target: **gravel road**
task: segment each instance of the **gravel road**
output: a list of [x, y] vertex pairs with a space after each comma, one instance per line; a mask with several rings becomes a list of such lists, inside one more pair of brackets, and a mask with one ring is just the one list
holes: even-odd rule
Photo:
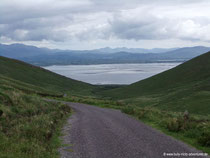
[[62, 137], [64, 144], [68, 144], [68, 145], [59, 149], [62, 158], [142, 158], [181, 157], [191, 157], [189, 158], [197, 157], [208, 157], [206, 156], [177, 156], [164, 156], [164, 154], [179, 154], [202, 153], [195, 149], [158, 131], [125, 114], [124, 114], [117, 110], [101, 108], [84, 104], [76, 103], [67, 103], [74, 111], [73, 115], [69, 118], [67, 123], [64, 128], [64, 136]]

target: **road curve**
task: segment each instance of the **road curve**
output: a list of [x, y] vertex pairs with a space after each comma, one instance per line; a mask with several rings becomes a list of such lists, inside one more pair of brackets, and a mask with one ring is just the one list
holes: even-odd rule
[[[164, 156], [164, 153], [201, 153], [201, 152], [169, 136], [167, 136], [156, 130], [125, 114], [124, 114], [117, 110], [101, 108], [84, 104], [76, 103], [67, 103], [74, 111], [73, 115], [69, 118], [67, 123], [64, 128], [64, 136], [62, 137], [64, 144], [69, 144], [59, 149], [62, 158], [145, 158], [178, 157], [178, 156]], [[188, 157], [192, 158], [194, 157], [198, 158], [203, 156], [179, 156], [180, 157]]]

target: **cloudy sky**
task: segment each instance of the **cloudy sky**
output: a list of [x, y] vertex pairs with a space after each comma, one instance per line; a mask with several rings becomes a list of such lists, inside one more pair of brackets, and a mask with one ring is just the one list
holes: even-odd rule
[[44, 47], [66, 49], [92, 49], [104, 47], [124, 47], [155, 48], [153, 47], [164, 48], [202, 45], [210, 47], [210, 0], [103, 0], [17, 0], [0, 0], [0, 43], [22, 43]]

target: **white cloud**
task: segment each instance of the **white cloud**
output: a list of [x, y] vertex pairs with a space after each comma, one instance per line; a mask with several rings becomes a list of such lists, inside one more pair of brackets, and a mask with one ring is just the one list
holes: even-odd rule
[[[205, 41], [210, 41], [210, 36], [207, 36], [207, 33], [210, 33], [209, 24], [210, 26], [210, 17], [206, 16], [210, 14], [210, 10], [207, 10], [207, 7], [204, 7], [202, 3], [200, 7], [198, 4], [190, 5], [185, 5], [179, 8], [175, 6], [156, 6], [152, 5], [140, 7], [134, 9], [124, 10], [119, 12], [115, 14], [113, 19], [110, 22], [114, 35], [118, 37], [118, 38], [140, 40], [148, 40], [148, 39], [152, 40], [156, 39], [158, 40], [167, 39], [171, 39], [175, 38], [180, 39], [196, 40]], [[199, 16], [194, 12], [200, 8], [201, 14], [200, 12]]]

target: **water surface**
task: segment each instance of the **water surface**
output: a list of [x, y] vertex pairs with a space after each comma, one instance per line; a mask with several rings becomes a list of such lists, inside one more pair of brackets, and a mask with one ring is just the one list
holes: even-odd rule
[[144, 63], [140, 64], [112, 64], [90, 65], [57, 65], [44, 67], [44, 68], [67, 77], [78, 80], [93, 84], [130, 84], [143, 79], [150, 77], [154, 75], [172, 68], [180, 64], [181, 63]]

